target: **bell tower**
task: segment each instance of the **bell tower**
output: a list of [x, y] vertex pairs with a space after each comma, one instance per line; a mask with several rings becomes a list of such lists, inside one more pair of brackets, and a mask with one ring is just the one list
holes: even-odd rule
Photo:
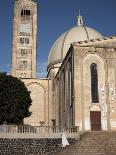
[[13, 34], [12, 53], [12, 65], [11, 74], [16, 77], [21, 78], [36, 78], [36, 47], [37, 29], [37, 5], [35, 1], [31, 0], [15, 0], [14, 6], [14, 10], [13, 29]]

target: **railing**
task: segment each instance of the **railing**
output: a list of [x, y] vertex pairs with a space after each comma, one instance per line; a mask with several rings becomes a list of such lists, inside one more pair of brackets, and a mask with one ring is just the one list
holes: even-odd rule
[[17, 125], [19, 126], [13, 125], [0, 125], [0, 133], [43, 133], [41, 134], [48, 133], [77, 133], [79, 130], [79, 126], [69, 127], [53, 126], [38, 126], [22, 125]]

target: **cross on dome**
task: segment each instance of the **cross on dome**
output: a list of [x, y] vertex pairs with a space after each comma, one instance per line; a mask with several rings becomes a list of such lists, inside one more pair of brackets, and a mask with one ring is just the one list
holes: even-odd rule
[[83, 26], [83, 16], [81, 16], [80, 9], [79, 10], [79, 14], [77, 18], [77, 26]]

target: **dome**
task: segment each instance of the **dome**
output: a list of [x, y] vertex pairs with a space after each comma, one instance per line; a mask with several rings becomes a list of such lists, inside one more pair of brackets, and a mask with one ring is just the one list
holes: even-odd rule
[[102, 38], [103, 36], [98, 32], [92, 28], [84, 26], [83, 24], [83, 20], [82, 16], [79, 15], [78, 17], [77, 26], [74, 27], [69, 30], [61, 35], [55, 42], [52, 47], [49, 54], [48, 59], [48, 70], [53, 66], [57, 64], [57, 67], [59, 63], [59, 67], [64, 58], [69, 48], [71, 43], [76, 42], [83, 41], [87, 40], [94, 39]]

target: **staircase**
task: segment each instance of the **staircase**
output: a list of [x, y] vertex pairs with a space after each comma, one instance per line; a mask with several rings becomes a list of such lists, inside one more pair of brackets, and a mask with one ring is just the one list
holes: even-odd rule
[[87, 132], [81, 136], [79, 140], [75, 141], [74, 143], [69, 146], [65, 147], [67, 148], [61, 148], [63, 149], [59, 152], [51, 154], [52, 155], [116, 155], [116, 131], [106, 132], [108, 131], [99, 131], [93, 132], [93, 131], [91, 132]]

